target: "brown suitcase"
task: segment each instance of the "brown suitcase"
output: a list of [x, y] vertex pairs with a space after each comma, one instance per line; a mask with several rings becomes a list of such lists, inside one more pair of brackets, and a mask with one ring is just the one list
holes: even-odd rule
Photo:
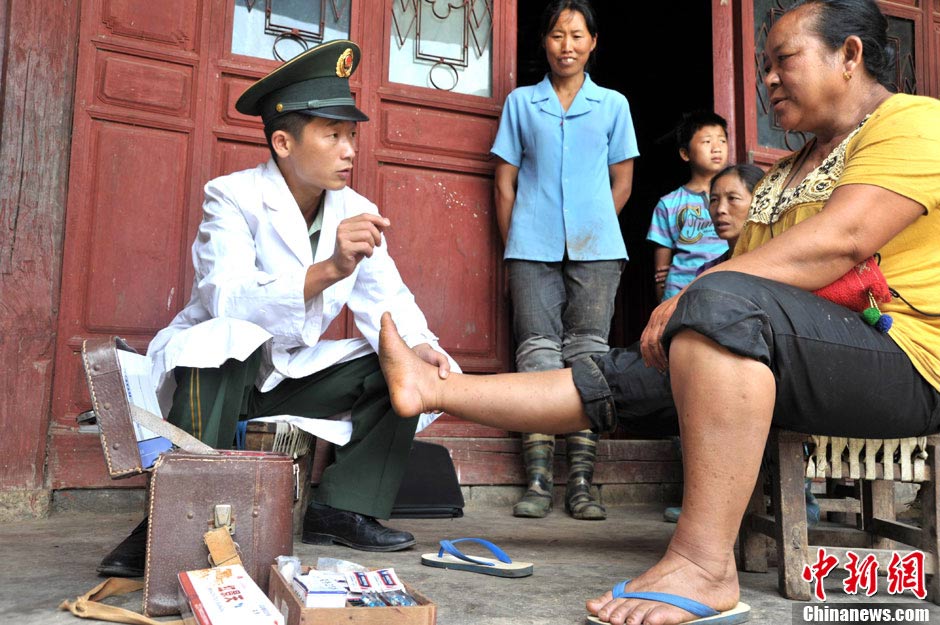
[[178, 572], [213, 567], [203, 537], [206, 532], [217, 527], [228, 526], [246, 571], [266, 593], [269, 567], [278, 555], [292, 555], [292, 514], [294, 476], [292, 459], [287, 456], [257, 452], [223, 452], [219, 455], [209, 456], [176, 451], [161, 456], [154, 468], [150, 486], [148, 536], [143, 609], [148, 616], [160, 616], [178, 613]]
[[[178, 613], [178, 572], [211, 567], [203, 537], [207, 531], [224, 525], [229, 527], [246, 571], [266, 591], [269, 577], [268, 569], [278, 555], [292, 555], [292, 508], [296, 487], [294, 465], [290, 456], [259, 452], [220, 452], [212, 449], [157, 416], [141, 410], [128, 402], [116, 349], [133, 350], [118, 337], [87, 339], [83, 345], [83, 359], [94, 411], [101, 431], [101, 440], [110, 475], [116, 478], [152, 471], [148, 501], [149, 519], [143, 612], [153, 617]], [[162, 454], [150, 471], [142, 467], [132, 422], [138, 422], [183, 449]]]

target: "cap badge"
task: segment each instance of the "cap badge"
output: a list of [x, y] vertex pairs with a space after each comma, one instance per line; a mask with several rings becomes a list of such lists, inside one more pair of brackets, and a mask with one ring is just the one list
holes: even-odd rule
[[347, 47], [339, 57], [336, 66], [336, 73], [339, 78], [347, 78], [351, 75], [353, 67], [353, 50]]

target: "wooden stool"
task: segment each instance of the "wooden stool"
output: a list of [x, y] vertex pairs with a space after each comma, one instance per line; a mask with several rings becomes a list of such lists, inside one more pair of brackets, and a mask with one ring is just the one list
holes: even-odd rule
[[[932, 575], [927, 584], [928, 599], [940, 604], [940, 577], [937, 573], [938, 545], [937, 521], [940, 511], [934, 479], [940, 472], [937, 449], [940, 436], [903, 439], [855, 439], [806, 435], [772, 428], [767, 447], [770, 463], [763, 466], [739, 532], [740, 569], [752, 572], [767, 572], [767, 536], [775, 541], [780, 593], [788, 599], [810, 600], [810, 584], [801, 577], [804, 566], [815, 561], [815, 548], [821, 546], [845, 564], [847, 551], [873, 553], [879, 562], [879, 570], [885, 571], [896, 542], [925, 553], [925, 574]], [[824, 527], [807, 529], [804, 483], [806, 478], [853, 479], [858, 485], [859, 500], [845, 500], [828, 505], [821, 499], [821, 509], [860, 514], [857, 527]], [[921, 483], [922, 528], [895, 521], [894, 481]], [[769, 512], [763, 487], [769, 476], [771, 483]], [[804, 453], [805, 443], [814, 443], [815, 447], [807, 460]], [[880, 463], [875, 457], [883, 451]], [[895, 451], [901, 456], [895, 463]]]

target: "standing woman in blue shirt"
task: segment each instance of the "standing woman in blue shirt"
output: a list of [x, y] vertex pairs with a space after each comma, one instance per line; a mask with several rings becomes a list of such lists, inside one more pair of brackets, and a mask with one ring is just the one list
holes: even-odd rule
[[[608, 336], [619, 279], [627, 256], [617, 217], [632, 192], [633, 159], [639, 155], [629, 106], [623, 94], [597, 86], [585, 70], [597, 44], [596, 16], [588, 0], [557, 0], [548, 4], [543, 15], [541, 38], [550, 71], [540, 83], [515, 89], [506, 100], [492, 153], [499, 158], [495, 173], [495, 202], [514, 313], [517, 371], [561, 369], [575, 360], [608, 351]], [[605, 519], [606, 511], [591, 493], [597, 435], [587, 430], [567, 436], [569, 474], [565, 499], [568, 512], [577, 519]], [[544, 517], [552, 508], [554, 435], [523, 434], [523, 443], [528, 489], [512, 511], [519, 517]]]

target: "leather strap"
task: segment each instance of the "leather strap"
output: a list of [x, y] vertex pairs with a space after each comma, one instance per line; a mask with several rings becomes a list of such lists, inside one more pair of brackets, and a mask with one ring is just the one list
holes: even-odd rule
[[148, 411], [129, 403], [129, 410], [132, 420], [154, 433], [167, 439], [176, 446], [188, 452], [206, 455], [218, 455], [219, 452], [186, 432], [169, 423], [160, 417]]
[[242, 562], [237, 552], [237, 548], [226, 526], [211, 530], [204, 534], [204, 540], [209, 551], [212, 565], [215, 567], [231, 565], [241, 565]]
[[181, 620], [165, 621], [157, 621], [138, 613], [122, 608], [105, 604], [100, 601], [108, 597], [134, 592], [143, 588], [143, 582], [122, 578], [109, 578], [73, 601], [64, 600], [59, 606], [60, 610], [69, 611], [77, 617], [119, 623], [125, 623], [133, 625], [185, 625], [185, 621]]

